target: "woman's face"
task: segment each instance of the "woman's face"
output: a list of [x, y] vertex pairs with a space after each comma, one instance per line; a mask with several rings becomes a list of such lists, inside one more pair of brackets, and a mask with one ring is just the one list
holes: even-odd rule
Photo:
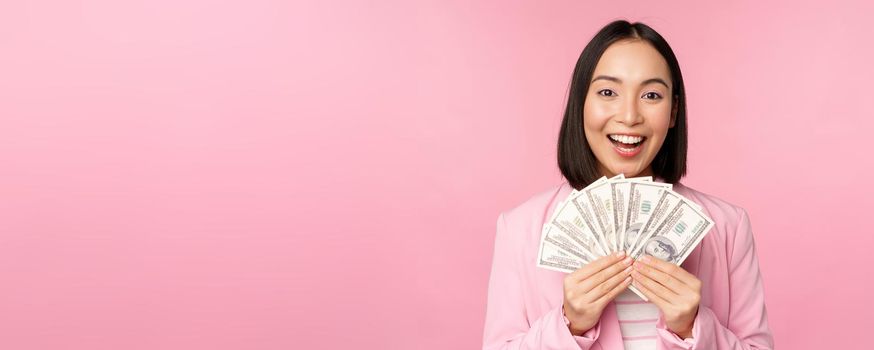
[[659, 52], [646, 41], [638, 40], [620, 40], [609, 46], [600, 59], [594, 71], [584, 105], [584, 130], [589, 145], [598, 161], [601, 173], [609, 177], [622, 173], [627, 177], [652, 175], [650, 164], [662, 145], [669, 129], [674, 126], [676, 114], [676, 102], [671, 93], [673, 87], [669, 67]]

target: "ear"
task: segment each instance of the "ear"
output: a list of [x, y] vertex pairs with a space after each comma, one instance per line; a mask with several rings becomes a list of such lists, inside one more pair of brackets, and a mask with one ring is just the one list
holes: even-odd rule
[[673, 128], [675, 126], [678, 109], [678, 100], [679, 96], [675, 95], [674, 98], [671, 114], [671, 117], [670, 124], [669, 128]]

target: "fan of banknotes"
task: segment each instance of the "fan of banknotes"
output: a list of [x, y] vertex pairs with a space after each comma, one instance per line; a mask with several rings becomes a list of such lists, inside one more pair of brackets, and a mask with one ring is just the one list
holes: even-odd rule
[[[562, 202], [558, 204], [551, 218], [544, 224], [539, 248], [537, 267], [566, 272], [571, 272], [602, 256], [622, 251], [635, 259], [647, 254], [678, 265], [682, 263], [713, 226], [713, 222], [698, 205], [673, 191], [670, 183], [653, 182], [651, 177], [624, 178], [621, 174], [611, 178], [603, 177], [581, 190], [575, 190]], [[644, 299], [649, 300], [638, 290], [631, 285], [630, 289]]]

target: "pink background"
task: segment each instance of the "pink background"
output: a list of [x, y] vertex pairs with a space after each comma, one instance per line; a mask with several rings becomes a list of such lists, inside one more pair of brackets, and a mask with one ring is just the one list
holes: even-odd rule
[[480, 346], [497, 213], [561, 181], [553, 153], [571, 71], [582, 48], [600, 27], [617, 18], [643, 21], [661, 32], [673, 46], [685, 75], [689, 101], [690, 163], [686, 184], [747, 208], [753, 220], [772, 329], [779, 349], [865, 348], [855, 339], [869, 334], [872, 306], [870, 221], [874, 194], [869, 177], [874, 81], [871, 16], [874, 9], [863, 1], [834, 3], [684, 2], [570, 2], [441, 1], [345, 2], [112, 0], [26, 1], [0, 3], [0, 346], [5, 349], [472, 349]]

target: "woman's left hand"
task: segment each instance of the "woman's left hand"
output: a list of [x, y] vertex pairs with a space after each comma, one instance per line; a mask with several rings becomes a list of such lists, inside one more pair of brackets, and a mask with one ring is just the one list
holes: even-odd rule
[[651, 302], [657, 305], [664, 315], [666, 325], [668, 329], [682, 338], [692, 338], [692, 329], [701, 297], [701, 281], [696, 277], [679, 266], [661, 260], [650, 256], [645, 256], [634, 262], [634, 269], [632, 273], [633, 285], [649, 298]]

